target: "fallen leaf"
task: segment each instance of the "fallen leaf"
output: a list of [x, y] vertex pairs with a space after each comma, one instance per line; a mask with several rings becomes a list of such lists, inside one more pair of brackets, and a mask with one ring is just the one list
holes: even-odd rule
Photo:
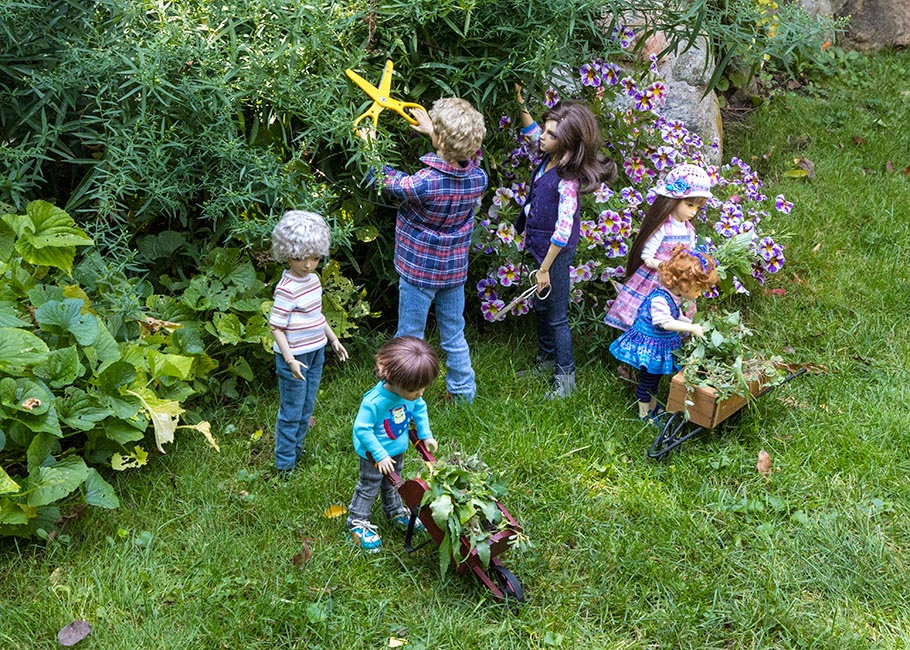
[[812, 253], [817, 253], [820, 249], [822, 245], [820, 241], [819, 243], [815, 245], [812, 249]]
[[73, 646], [82, 640], [91, 633], [92, 629], [90, 624], [83, 620], [76, 620], [65, 626], [58, 632], [57, 638], [60, 645], [68, 647]]
[[773, 288], [769, 289], [764, 289], [764, 293], [767, 295], [783, 296], [787, 293], [785, 289], [779, 288]]
[[394, 637], [390, 637], [388, 643], [388, 648], [401, 648], [407, 644], [407, 640], [402, 638]]
[[910, 176], [910, 165], [909, 165], [904, 168], [902, 173], [906, 176]]
[[804, 280], [795, 272], [792, 273], [793, 280], [799, 284], [803, 284], [803, 285], [807, 284], [805, 280]]
[[40, 399], [34, 397], [30, 397], [23, 401], [21, 405], [23, 409], [30, 411], [34, 410], [35, 408], [40, 407], [41, 403]]
[[854, 135], [850, 138], [854, 145], [860, 145], [865, 144], [866, 140], [858, 135]]
[[293, 557], [291, 561], [295, 566], [300, 567], [306, 564], [312, 557], [312, 551], [309, 543], [316, 541], [309, 538], [304, 538], [301, 540], [302, 544], [301, 550]]
[[323, 517], [333, 519], [347, 513], [347, 507], [340, 505], [332, 505], [323, 512]]
[[791, 346], [784, 346], [781, 351], [785, 353], [786, 354], [791, 354], [795, 352], [795, 349]]
[[885, 164], [885, 171], [890, 174], [894, 172], [894, 165], [892, 161], [891, 160], [887, 160]]
[[833, 40], [826, 40], [823, 44], [822, 42], [821, 48], [823, 51], [827, 51], [833, 44]]
[[811, 179], [815, 179], [816, 177], [814, 169], [814, 163], [805, 157], [801, 157], [798, 163], [799, 167], [805, 170], [807, 178]]
[[772, 462], [769, 453], [764, 450], [760, 450], [758, 456], [757, 467], [758, 473], [765, 477], [769, 477], [772, 471]]
[[852, 355], [852, 359], [861, 363], [868, 366], [871, 366], [873, 362], [859, 355]]

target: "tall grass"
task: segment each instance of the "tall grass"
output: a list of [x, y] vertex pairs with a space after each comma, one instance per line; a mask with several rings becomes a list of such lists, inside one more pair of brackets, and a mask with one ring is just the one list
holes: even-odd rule
[[[762, 347], [827, 370], [795, 381], [758, 400], [734, 427], [702, 435], [660, 464], [644, 457], [655, 432], [636, 421], [630, 387], [618, 379], [609, 360], [579, 344], [579, 393], [564, 402], [546, 402], [544, 382], [515, 375], [530, 363], [534, 345], [532, 331], [483, 328], [469, 334], [481, 392], [472, 408], [443, 403], [441, 380], [427, 393], [432, 424], [443, 455], [455, 448], [478, 453], [510, 481], [507, 505], [536, 543], [533, 551], [502, 558], [524, 583], [529, 602], [515, 609], [496, 605], [476, 583], [457, 574], [440, 581], [433, 546], [408, 555], [400, 534], [383, 525], [383, 552], [367, 556], [345, 543], [342, 520], [322, 516], [328, 505], [347, 504], [357, 475], [349, 428], [360, 397], [373, 383], [370, 355], [380, 339], [365, 341], [348, 364], [327, 371], [307, 445], [312, 459], [286, 483], [269, 479], [276, 391], [267, 385], [256, 399], [218, 415], [222, 453], [213, 453], [195, 438], [182, 438], [141, 477], [114, 476], [124, 506], [113, 513], [90, 511], [63, 529], [70, 539], [41, 545], [6, 542], [0, 551], [0, 648], [53, 648], [57, 629], [76, 618], [88, 619], [95, 631], [81, 646], [100, 648], [384, 648], [392, 637], [408, 639], [407, 648], [900, 648], [910, 639], [910, 608], [906, 587], [910, 558], [907, 383], [910, 345], [905, 334], [910, 218], [907, 206], [910, 138], [904, 126], [909, 100], [892, 81], [910, 76], [910, 54], [872, 55], [806, 94], [781, 96], [757, 111], [729, 137], [726, 148], [762, 171], [768, 194], [782, 192], [797, 205], [788, 221], [787, 267], [771, 286], [787, 293], [756, 295], [743, 304]], [[803, 156], [815, 163], [815, 180], [793, 179], [784, 174]], [[775, 470], [767, 481], [754, 468], [759, 449], [770, 452]], [[405, 473], [418, 468], [412, 452]]]

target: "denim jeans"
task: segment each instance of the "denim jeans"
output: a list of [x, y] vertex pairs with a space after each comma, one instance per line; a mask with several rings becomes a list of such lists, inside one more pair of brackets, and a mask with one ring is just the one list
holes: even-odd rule
[[315, 351], [294, 356], [307, 367], [303, 371], [305, 380], [296, 379], [281, 354], [276, 353], [276, 370], [280, 401], [276, 420], [274, 462], [278, 470], [291, 469], [295, 467], [297, 460], [302, 453], [310, 417], [314, 410], [317, 393], [321, 379], [324, 361], [324, 347]]
[[[351, 501], [348, 509], [347, 526], [351, 527], [353, 521], [359, 520], [370, 521], [372, 508], [377, 492], [381, 493], [382, 506], [387, 518], [391, 518], [408, 512], [402, 501], [398, 492], [389, 480], [382, 475], [373, 463], [359, 456], [360, 460], [359, 478]], [[400, 476], [402, 471], [404, 454], [392, 457], [395, 470]]]
[[435, 303], [436, 320], [440, 335], [440, 345], [446, 355], [446, 386], [449, 393], [469, 401], [473, 400], [476, 393], [475, 374], [471, 365], [469, 350], [464, 334], [465, 321], [464, 316], [464, 284], [452, 288], [430, 289], [415, 286], [400, 278], [399, 288], [400, 292], [399, 298], [398, 325], [396, 336], [408, 335], [423, 339], [430, 305]]
[[570, 288], [569, 268], [575, 256], [575, 248], [564, 248], [553, 261], [550, 270], [550, 293], [546, 299], [534, 298], [534, 305], [538, 342], [538, 358], [543, 361], [551, 359], [555, 361], [555, 371], [556, 375], [573, 373], [575, 369], [571, 334], [567, 317]]

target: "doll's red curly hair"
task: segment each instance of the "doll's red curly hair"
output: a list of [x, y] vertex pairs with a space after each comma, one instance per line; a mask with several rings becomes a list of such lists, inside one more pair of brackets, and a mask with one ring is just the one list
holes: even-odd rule
[[682, 245], [678, 245], [672, 251], [669, 259], [661, 263], [658, 271], [661, 284], [670, 289], [685, 292], [696, 288], [701, 292], [709, 290], [720, 281], [716, 269], [716, 261], [710, 256], [704, 253], [691, 251]]

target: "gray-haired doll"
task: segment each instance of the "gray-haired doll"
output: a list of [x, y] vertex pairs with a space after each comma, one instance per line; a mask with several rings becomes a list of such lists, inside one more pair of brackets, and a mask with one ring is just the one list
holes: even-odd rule
[[329, 254], [330, 230], [322, 216], [312, 212], [293, 210], [285, 214], [272, 232], [272, 257], [287, 266], [275, 288], [273, 306], [268, 320], [273, 338], [280, 400], [275, 429], [275, 467], [286, 481], [304, 453], [304, 441], [314, 408], [324, 362], [324, 351], [327, 341], [341, 361], [348, 359], [348, 353], [327, 322], [322, 312], [322, 288], [320, 278], [315, 272], [321, 259]]

